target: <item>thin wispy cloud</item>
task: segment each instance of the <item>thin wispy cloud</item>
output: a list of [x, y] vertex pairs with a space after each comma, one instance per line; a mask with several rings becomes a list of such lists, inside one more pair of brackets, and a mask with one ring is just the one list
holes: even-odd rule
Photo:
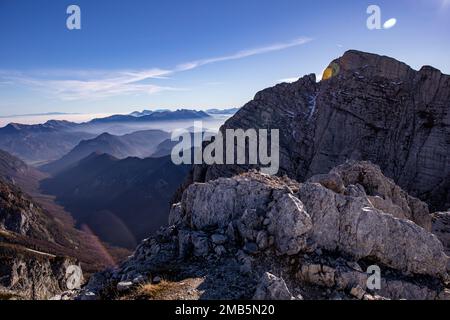
[[104, 72], [96, 70], [68, 70], [61, 72], [54, 70], [50, 72], [38, 75], [33, 72], [31, 74], [15, 72], [11, 74], [0, 73], [0, 78], [6, 78], [11, 83], [28, 87], [54, 97], [64, 100], [86, 100], [106, 98], [111, 96], [135, 94], [151, 94], [163, 91], [172, 90], [180, 90], [175, 88], [150, 84], [142, 84], [141, 81], [148, 79], [159, 79], [172, 72], [171, 71], [159, 69], [148, 69], [150, 70]]
[[192, 70], [206, 65], [228, 61], [237, 60], [254, 56], [282, 50], [303, 45], [313, 40], [309, 38], [301, 37], [288, 42], [272, 44], [267, 46], [244, 50], [228, 55], [197, 60], [179, 64], [172, 69], [163, 69], [155, 68], [144, 70], [128, 70], [112, 71], [90, 70], [49, 70], [37, 72], [22, 72], [0, 71], [0, 83], [5, 83], [25, 86], [62, 100], [92, 100], [106, 98], [111, 96], [141, 94], [152, 94], [164, 91], [185, 90], [185, 88], [181, 88], [145, 83], [150, 80], [161, 79], [166, 79], [177, 73]]
[[218, 57], [193, 61], [187, 63], [181, 64], [174, 71], [185, 71], [197, 68], [206, 65], [221, 62], [241, 59], [253, 56], [282, 50], [302, 45], [308, 43], [313, 39], [302, 37], [289, 42], [273, 44], [269, 46], [262, 47], [256, 48], [240, 51], [234, 54]]

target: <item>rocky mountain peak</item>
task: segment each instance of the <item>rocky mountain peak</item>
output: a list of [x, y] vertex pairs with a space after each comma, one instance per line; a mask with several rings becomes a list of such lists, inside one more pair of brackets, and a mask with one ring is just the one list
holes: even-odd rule
[[373, 77], [381, 77], [393, 80], [407, 77], [413, 70], [406, 64], [395, 59], [386, 56], [382, 56], [370, 53], [363, 52], [355, 50], [346, 51], [343, 56], [333, 61], [328, 68], [339, 69], [334, 71], [345, 73], [348, 73], [362, 71], [367, 75]]
[[[380, 166], [382, 172], [410, 194], [427, 202], [432, 209], [445, 210], [450, 207], [450, 168], [448, 164], [450, 153], [450, 77], [431, 67], [424, 67], [419, 71], [414, 70], [404, 63], [389, 57], [352, 50], [332, 62], [325, 72], [322, 81], [316, 83], [314, 75], [308, 75], [293, 83], [283, 83], [257, 93], [254, 99], [241, 108], [220, 130], [259, 128], [280, 129], [280, 175], [285, 174], [298, 181], [304, 181], [313, 175], [325, 173], [349, 159], [369, 161]], [[247, 170], [250, 166], [215, 165], [211, 166], [195, 166], [191, 181], [206, 181], [224, 176], [228, 177]]]
[[111, 133], [105, 132], [101, 134], [97, 137], [97, 139], [102, 140], [107, 140], [112, 138], [114, 136], [110, 134]]

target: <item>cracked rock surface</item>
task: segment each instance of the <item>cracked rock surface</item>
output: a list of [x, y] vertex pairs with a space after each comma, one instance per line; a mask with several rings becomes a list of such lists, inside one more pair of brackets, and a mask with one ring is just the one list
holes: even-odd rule
[[[133, 288], [133, 279], [141, 277], [151, 279], [156, 276], [176, 282], [192, 277], [201, 278], [202, 282], [197, 289], [201, 291], [200, 299], [228, 298], [233, 299], [367, 299], [448, 299], [448, 257], [439, 238], [427, 230], [428, 225], [421, 226], [423, 221], [431, 221], [425, 204], [407, 194], [382, 174], [378, 167], [368, 162], [348, 162], [331, 170], [330, 174], [313, 177], [307, 182], [299, 183], [286, 177], [271, 177], [252, 171], [230, 178], [221, 178], [210, 182], [193, 184], [185, 190], [181, 202], [173, 205], [170, 217], [170, 225], [142, 243], [133, 255], [117, 269], [96, 275], [84, 290], [106, 299], [120, 298], [115, 289], [119, 283], [128, 282]], [[372, 274], [366, 272], [370, 265], [381, 269], [380, 290], [366, 286]], [[375, 203], [371, 200], [375, 195], [382, 200]], [[379, 205], [383, 201], [391, 205]], [[413, 221], [416, 217], [421, 217], [417, 222]]]

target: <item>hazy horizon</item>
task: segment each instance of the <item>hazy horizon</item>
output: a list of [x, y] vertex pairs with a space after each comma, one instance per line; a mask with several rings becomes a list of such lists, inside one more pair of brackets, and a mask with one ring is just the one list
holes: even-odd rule
[[32, 125], [33, 124], [39, 124], [44, 123], [50, 120], [64, 120], [72, 122], [79, 123], [89, 121], [95, 118], [100, 118], [109, 116], [114, 114], [108, 113], [104, 113], [100, 114], [61, 114], [57, 115], [53, 114], [47, 115], [25, 115], [3, 116], [0, 117], [0, 127], [3, 127], [11, 123], [16, 123]]

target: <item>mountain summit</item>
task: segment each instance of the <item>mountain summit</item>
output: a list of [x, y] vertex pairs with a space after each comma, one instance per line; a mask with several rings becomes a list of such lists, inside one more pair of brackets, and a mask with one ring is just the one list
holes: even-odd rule
[[[426, 66], [417, 71], [405, 64], [392, 58], [351, 50], [332, 62], [324, 73], [323, 80], [317, 83], [315, 75], [308, 75], [293, 83], [283, 83], [261, 91], [221, 128], [223, 132], [227, 129], [269, 128], [280, 130], [280, 173], [302, 182], [311, 176], [326, 172], [349, 159], [370, 161], [380, 166], [384, 174], [392, 179], [405, 190], [425, 201], [433, 208], [445, 210], [450, 207], [450, 100], [450, 76], [442, 74], [439, 70]], [[245, 171], [248, 166], [196, 166], [192, 177], [193, 181], [204, 181]]]

